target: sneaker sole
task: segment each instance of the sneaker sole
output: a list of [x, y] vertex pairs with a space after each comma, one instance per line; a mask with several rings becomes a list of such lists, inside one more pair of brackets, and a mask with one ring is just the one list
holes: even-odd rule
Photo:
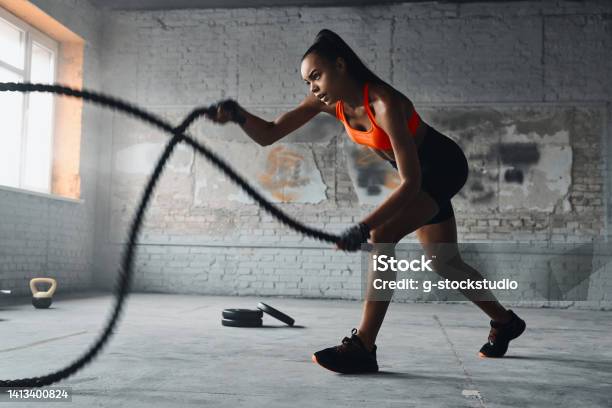
[[[337, 373], [340, 374], [356, 374], [354, 373], [344, 373], [339, 371], [335, 371], [326, 367], [319, 363], [315, 355], [313, 354], [311, 357], [311, 359], [314, 363], [327, 370], [331, 372]], [[372, 371], [362, 372], [365, 374], [374, 373], [378, 372], [378, 370], [374, 371]]]

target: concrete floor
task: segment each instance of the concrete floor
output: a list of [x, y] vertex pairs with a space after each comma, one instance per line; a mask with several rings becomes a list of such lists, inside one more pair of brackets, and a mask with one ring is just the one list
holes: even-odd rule
[[[514, 308], [528, 323], [526, 334], [512, 343], [507, 358], [484, 360], [476, 356], [488, 333], [488, 319], [472, 304], [392, 304], [378, 340], [380, 373], [371, 375], [339, 375], [323, 369], [310, 360], [311, 352], [339, 343], [359, 321], [361, 303], [348, 301], [146, 294], [132, 294], [129, 299], [118, 329], [98, 358], [75, 375], [56, 386], [70, 387], [73, 394], [71, 403], [55, 403], [50, 406], [91, 407], [167, 407], [171, 406], [254, 407], [540, 407], [612, 407], [612, 360], [610, 312], [573, 310]], [[11, 379], [42, 375], [64, 367], [89, 347], [109, 314], [113, 298], [105, 293], [89, 297], [56, 298], [50, 310], [36, 310], [27, 303], [0, 306], [0, 379]], [[290, 328], [268, 316], [264, 316], [264, 328], [231, 328], [220, 326], [221, 312], [223, 308], [254, 308], [260, 299], [295, 318], [297, 327]], [[38, 406], [42, 403], [20, 403], [19, 407]]]

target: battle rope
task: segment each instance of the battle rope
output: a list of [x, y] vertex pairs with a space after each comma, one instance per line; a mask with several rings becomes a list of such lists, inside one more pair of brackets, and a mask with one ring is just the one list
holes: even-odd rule
[[178, 142], [185, 142], [216, 165], [233, 181], [249, 194], [257, 203], [281, 222], [304, 235], [335, 244], [340, 237], [308, 227], [293, 219], [264, 198], [220, 158], [185, 133], [190, 124], [201, 116], [211, 111], [212, 107], [196, 108], [188, 115], [179, 126], [173, 127], [160, 118], [120, 99], [87, 90], [77, 90], [66, 86], [28, 83], [0, 83], [0, 91], [37, 92], [46, 92], [75, 97], [127, 113], [155, 126], [173, 135], [161, 155], [141, 197], [137, 211], [131, 222], [128, 244], [122, 254], [121, 266], [115, 289], [115, 305], [110, 318], [101, 334], [87, 352], [65, 368], [44, 376], [14, 380], [0, 380], [0, 387], [9, 388], [25, 387], [29, 388], [46, 386], [62, 380], [72, 375], [92, 361], [109, 339], [118, 320], [125, 300], [129, 292], [131, 282], [135, 247], [141, 228], [147, 206], [166, 163]]

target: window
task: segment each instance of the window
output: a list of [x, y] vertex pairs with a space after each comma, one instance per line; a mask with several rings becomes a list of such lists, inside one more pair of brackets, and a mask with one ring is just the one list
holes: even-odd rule
[[[0, 185], [26, 189], [50, 194], [51, 190], [54, 114], [54, 98], [52, 94], [39, 93], [0, 92], [0, 122], [2, 126], [0, 133]], [[58, 49], [58, 43], [6, 11], [0, 8], [0, 82], [16, 82], [55, 83]]]

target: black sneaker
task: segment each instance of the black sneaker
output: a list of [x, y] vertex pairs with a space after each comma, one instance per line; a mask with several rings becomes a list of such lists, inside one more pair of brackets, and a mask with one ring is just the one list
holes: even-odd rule
[[374, 344], [372, 352], [368, 351], [360, 338], [356, 335], [357, 329], [353, 328], [351, 338], [345, 337], [340, 345], [324, 349], [317, 352], [312, 355], [312, 360], [325, 368], [335, 372], [346, 374], [367, 373], [378, 372], [378, 366], [376, 358], [376, 347]]
[[492, 320], [490, 322], [491, 329], [489, 335], [487, 343], [483, 345], [478, 355], [483, 358], [490, 357], [488, 358], [503, 357], [507, 350], [510, 341], [520, 336], [526, 328], [526, 323], [515, 314], [512, 310], [507, 310], [511, 315], [511, 320], [504, 324], [496, 322]]

